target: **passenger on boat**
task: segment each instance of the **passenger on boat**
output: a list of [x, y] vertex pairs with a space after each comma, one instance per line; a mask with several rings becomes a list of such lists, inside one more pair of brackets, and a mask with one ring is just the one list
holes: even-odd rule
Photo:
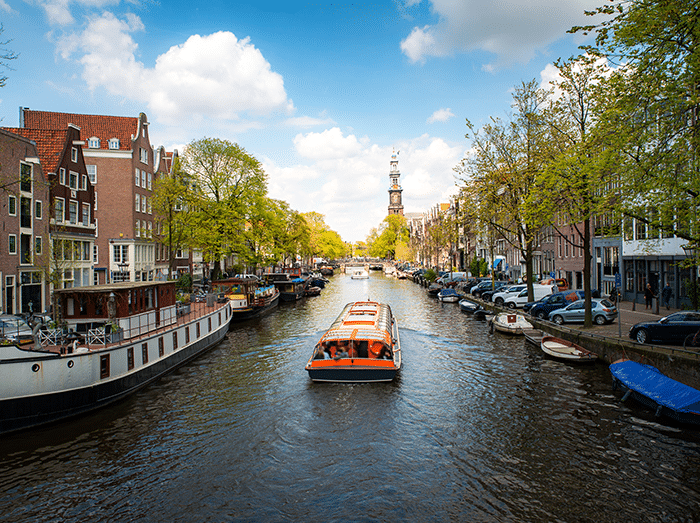
[[357, 340], [359, 341], [355, 341], [355, 345], [357, 353], [357, 357], [362, 358], [368, 358], [368, 341], [364, 340]]
[[346, 358], [350, 357], [346, 347], [347, 343], [346, 341], [340, 341], [334, 359], [339, 359]]
[[387, 346], [382, 346], [382, 348], [379, 354], [378, 358], [381, 359], [392, 359], [392, 355], [390, 350]]
[[314, 359], [329, 359], [330, 357], [323, 345], [325, 344], [321, 344], [317, 349], [317, 351], [314, 357]]
[[374, 342], [373, 342], [369, 348], [368, 357], [373, 359], [380, 358], [380, 354], [382, 354], [382, 350], [386, 348], [381, 342], [376, 341]]

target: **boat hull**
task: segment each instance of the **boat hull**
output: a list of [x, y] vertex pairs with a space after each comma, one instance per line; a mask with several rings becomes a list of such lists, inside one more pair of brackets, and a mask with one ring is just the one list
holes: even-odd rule
[[358, 366], [340, 366], [332, 368], [307, 368], [311, 381], [322, 382], [366, 383], [369, 382], [388, 382], [393, 381], [397, 373], [397, 369], [393, 368], [362, 367]]
[[231, 327], [235, 323], [248, 320], [262, 316], [268, 313], [278, 305], [280, 298], [280, 294], [277, 294], [270, 302], [262, 306], [256, 306], [239, 309], [233, 309], [232, 312]]
[[544, 336], [540, 342], [540, 347], [544, 354], [554, 359], [571, 363], [595, 363], [597, 359], [597, 355], [573, 343], [551, 336]]
[[[228, 330], [230, 315], [226, 312], [225, 318], [209, 332], [178, 348], [171, 346], [173, 329], [146, 337], [130, 340], [121, 345], [93, 351], [63, 355], [33, 352], [32, 356], [14, 360], [3, 360], [0, 364], [0, 375], [4, 381], [3, 391], [7, 390], [11, 396], [0, 400], [0, 434], [18, 431], [69, 418], [113, 404], [193, 359], [222, 341]], [[152, 361], [139, 365], [135, 364], [133, 369], [120, 373], [121, 364], [126, 361], [128, 348], [138, 353], [144, 345], [153, 357]], [[100, 376], [101, 358], [109, 356], [114, 372], [111, 377], [104, 378]], [[198, 321], [206, 324], [207, 315], [177, 326], [177, 331], [190, 327]], [[165, 341], [164, 355], [156, 358], [159, 337]], [[216, 312], [208, 316], [216, 319]]]

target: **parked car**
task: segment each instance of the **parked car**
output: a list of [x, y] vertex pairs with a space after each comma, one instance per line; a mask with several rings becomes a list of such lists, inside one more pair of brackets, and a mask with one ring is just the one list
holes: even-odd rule
[[547, 285], [556, 284], [560, 292], [568, 290], [569, 286], [567, 280], [563, 278], [545, 278], [538, 283]]
[[[584, 322], [586, 309], [584, 299], [580, 299], [560, 309], [556, 309], [549, 313], [549, 319], [558, 324], [573, 322]], [[617, 307], [606, 299], [591, 300], [591, 310], [593, 322], [600, 325], [611, 323], [618, 315]]]
[[4, 339], [8, 340], [12, 343], [21, 344], [34, 343], [33, 330], [26, 321], [20, 317], [12, 315], [0, 315], [0, 334]]
[[[529, 301], [527, 288], [518, 294], [509, 297], [504, 300], [504, 305], [512, 309], [523, 307]], [[556, 285], [543, 285], [533, 284], [534, 301], [540, 299], [548, 295], [555, 293], [557, 288]]]
[[527, 288], [527, 284], [516, 284], [503, 288], [499, 289], [492, 297], [494, 303], [498, 305], [502, 305], [506, 298], [518, 294]]
[[481, 297], [482, 293], [493, 288], [497, 289], [502, 288], [507, 285], [506, 281], [499, 280], [493, 281], [490, 279], [483, 281], [471, 288], [470, 293], [471, 294], [476, 297]]
[[700, 329], [700, 312], [696, 311], [682, 311], [670, 315], [653, 322], [643, 322], [633, 325], [629, 332], [629, 337], [637, 342], [642, 343], [679, 344], [683, 343], [687, 336], [696, 334]]
[[501, 286], [497, 285], [495, 289], [489, 289], [481, 293], [481, 299], [485, 301], [493, 301], [493, 297], [497, 294], [513, 286], [511, 282], [504, 282]]
[[529, 310], [529, 314], [540, 319], [547, 319], [550, 313], [553, 311], [564, 307], [571, 303], [584, 298], [584, 291], [580, 290], [578, 291], [572, 291], [558, 292], [551, 295], [542, 300], [538, 303], [533, 305]]

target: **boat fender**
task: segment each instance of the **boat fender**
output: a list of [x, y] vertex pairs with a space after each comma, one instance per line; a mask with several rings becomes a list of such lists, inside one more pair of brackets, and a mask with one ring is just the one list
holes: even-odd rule
[[657, 417], [661, 417], [662, 405], [659, 405], [655, 412], [655, 416]]
[[494, 332], [494, 327], [493, 320], [490, 320], [489, 323], [489, 330], [490, 334], [493, 334]]
[[627, 400], [631, 394], [632, 393], [632, 389], [628, 389], [626, 393], [623, 396], [621, 401], [623, 401], [623, 402]]

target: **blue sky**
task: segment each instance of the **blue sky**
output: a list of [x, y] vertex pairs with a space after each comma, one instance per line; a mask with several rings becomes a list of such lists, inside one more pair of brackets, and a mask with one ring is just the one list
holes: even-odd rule
[[582, 12], [599, 4], [597, 0], [479, 0], [273, 1], [257, 0], [196, 2], [139, 0], [0, 0], [0, 15], [8, 48], [21, 56], [11, 64], [6, 85], [0, 92], [0, 115], [4, 126], [18, 126], [19, 106], [37, 110], [127, 116], [148, 115], [152, 145], [182, 152], [188, 142], [208, 136], [235, 141], [262, 162], [268, 175], [270, 196], [287, 201], [294, 210], [324, 213], [327, 224], [347, 241], [364, 240], [372, 227], [377, 227], [387, 214], [390, 158], [393, 149], [398, 150], [405, 212], [422, 212], [447, 199], [455, 190], [454, 168], [468, 151], [465, 118], [478, 125], [492, 116], [508, 116], [513, 88], [525, 80], [549, 81], [552, 61], [577, 54], [581, 39], [565, 33], [569, 27], [591, 22]]

